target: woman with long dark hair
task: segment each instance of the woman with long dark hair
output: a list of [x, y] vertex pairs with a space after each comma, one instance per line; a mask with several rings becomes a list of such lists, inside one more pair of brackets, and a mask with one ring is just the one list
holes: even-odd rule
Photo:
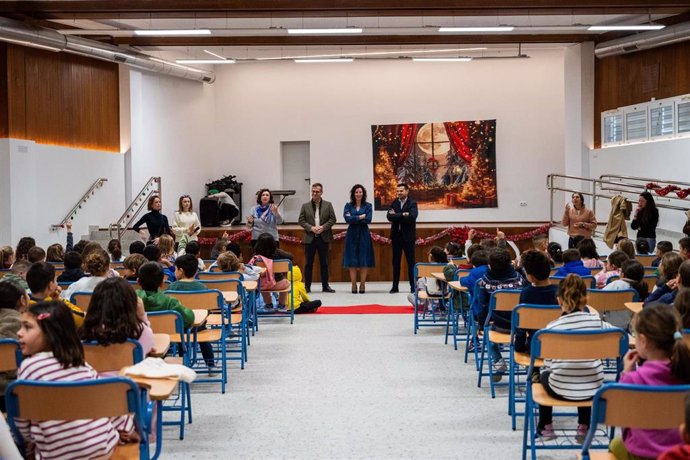
[[[373, 247], [368, 225], [372, 220], [372, 205], [366, 201], [367, 197], [366, 189], [361, 184], [355, 184], [350, 190], [350, 201], [344, 206], [344, 218], [348, 224], [343, 255], [343, 267], [348, 268], [352, 287], [352, 293], [364, 293], [368, 268], [375, 266]], [[359, 289], [357, 289], [357, 273], [359, 269]]]
[[148, 231], [148, 241], [153, 241], [156, 245], [158, 237], [164, 234], [171, 234], [171, 230], [166, 216], [161, 213], [162, 205], [161, 198], [157, 195], [152, 195], [149, 199], [147, 205], [149, 212], [142, 216], [140, 220], [131, 227], [136, 231], [139, 232], [143, 239], [146, 239], [146, 235], [143, 230], [140, 230], [140, 227], [145, 224]]
[[643, 238], [647, 240], [650, 248], [656, 248], [656, 229], [659, 219], [659, 213], [652, 195], [648, 192], [644, 192], [639, 195], [638, 206], [634, 213], [634, 217], [631, 223], [631, 229], [638, 230], [636, 239]]

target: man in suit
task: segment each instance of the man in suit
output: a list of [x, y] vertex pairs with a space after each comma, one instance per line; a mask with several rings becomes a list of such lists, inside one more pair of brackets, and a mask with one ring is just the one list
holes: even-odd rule
[[393, 284], [390, 293], [398, 293], [401, 263], [401, 255], [404, 250], [407, 263], [410, 292], [414, 293], [415, 289], [414, 282], [415, 249], [416, 231], [416, 220], [418, 216], [418, 212], [417, 203], [408, 197], [409, 191], [408, 185], [400, 182], [397, 186], [397, 193], [398, 199], [393, 202], [387, 214], [387, 218], [391, 223], [390, 237], [392, 241]]
[[311, 292], [312, 271], [315, 254], [318, 252], [323, 292], [336, 292], [330, 286], [328, 280], [329, 276], [328, 267], [329, 247], [332, 240], [332, 227], [336, 221], [336, 216], [332, 204], [322, 199], [323, 186], [319, 183], [314, 183], [311, 188], [311, 201], [303, 204], [299, 213], [298, 223], [305, 231], [303, 238], [305, 249], [306, 260], [304, 274], [304, 281], [307, 292]]

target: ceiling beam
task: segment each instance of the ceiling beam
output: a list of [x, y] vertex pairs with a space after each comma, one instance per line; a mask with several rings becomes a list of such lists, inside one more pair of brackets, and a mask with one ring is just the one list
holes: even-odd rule
[[594, 36], [587, 34], [556, 34], [522, 35], [506, 34], [508, 35], [457, 35], [453, 36], [445, 35], [370, 35], [348, 36], [245, 36], [161, 37], [113, 37], [112, 44], [147, 47], [145, 46], [304, 46], [321, 45], [342, 46], [365, 45], [433, 45], [460, 44], [494, 44], [517, 43], [574, 43], [594, 40]]
[[230, 17], [359, 16], [497, 15], [589, 14], [638, 14], [657, 13], [674, 14], [686, 11], [690, 8], [687, 0], [512, 0], [408, 0], [404, 1], [380, 0], [357, 1], [353, 0], [203, 0], [98, 0], [92, 1], [70, 0], [0, 1], [0, 14], [20, 14], [39, 19], [100, 19], [115, 18], [126, 19], [156, 17]]

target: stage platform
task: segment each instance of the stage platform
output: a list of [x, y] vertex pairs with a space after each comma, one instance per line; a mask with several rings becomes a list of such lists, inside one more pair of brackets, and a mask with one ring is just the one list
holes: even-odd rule
[[[468, 227], [494, 234], [498, 228], [508, 236], [520, 234], [534, 230], [546, 224], [545, 222], [470, 222], [466, 223], [457, 222], [417, 223], [417, 239], [435, 239], [434, 241], [416, 246], [416, 262], [428, 261], [428, 252], [431, 247], [437, 245], [443, 247], [451, 238], [450, 234], [436, 239], [436, 235], [451, 227]], [[296, 224], [278, 225], [279, 234], [288, 240], [281, 239], [280, 248], [294, 255], [293, 262], [303, 269], [305, 261], [304, 250], [301, 240], [304, 230]], [[375, 267], [369, 270], [368, 281], [390, 281], [392, 277], [392, 254], [390, 245], [374, 241]], [[331, 246], [329, 265], [329, 281], [338, 282], [349, 281], [348, 269], [342, 267], [342, 259], [344, 244], [344, 238], [333, 242]], [[227, 231], [231, 236], [247, 230], [245, 226], [235, 225], [231, 227], [217, 227], [203, 228], [199, 237], [202, 245], [202, 257], [208, 258], [215, 240]], [[374, 223], [369, 226], [371, 232], [382, 237], [389, 238], [390, 223]], [[252, 251], [249, 241], [243, 240], [239, 241], [241, 247], [244, 261], [251, 259]], [[532, 247], [531, 239], [516, 242], [519, 249], [523, 251]], [[333, 231], [334, 235], [347, 231], [347, 224], [334, 224]], [[318, 285], [320, 281], [318, 260], [314, 265], [313, 283]], [[404, 256], [401, 270], [403, 279], [407, 280]]]

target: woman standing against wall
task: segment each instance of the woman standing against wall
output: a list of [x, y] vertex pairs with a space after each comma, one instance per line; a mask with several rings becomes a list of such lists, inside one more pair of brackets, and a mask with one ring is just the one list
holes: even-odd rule
[[631, 223], [631, 229], [638, 230], [636, 239], [643, 238], [647, 240], [650, 248], [656, 248], [656, 228], [658, 224], [659, 217], [659, 213], [652, 195], [648, 192], [644, 192], [639, 195], [638, 206], [635, 211], [633, 219]]
[[348, 268], [352, 287], [352, 293], [357, 293], [357, 270], [359, 270], [359, 293], [365, 293], [365, 286], [368, 268], [375, 266], [373, 247], [368, 225], [372, 220], [372, 205], [366, 201], [367, 195], [366, 189], [361, 184], [355, 184], [350, 191], [350, 202], [345, 204], [344, 211], [344, 218], [348, 225], [343, 256], [343, 267]]
[[189, 195], [183, 195], [179, 198], [178, 209], [174, 214], [173, 229], [175, 233], [176, 239], [179, 242], [186, 233], [190, 240], [197, 240], [201, 229], [201, 224], [196, 212], [193, 211], [193, 204]]
[[255, 246], [258, 238], [261, 234], [266, 233], [270, 234], [278, 244], [279, 238], [277, 225], [283, 223], [283, 219], [279, 212], [278, 208], [275, 204], [271, 193], [269, 189], [264, 188], [257, 191], [257, 204], [250, 209], [250, 214], [247, 218], [247, 225], [252, 229], [252, 246]]
[[567, 232], [569, 237], [568, 244], [568, 248], [575, 248], [578, 242], [584, 239], [592, 238], [593, 232], [596, 228], [597, 224], [596, 218], [593, 211], [585, 207], [583, 194], [579, 192], [574, 192], [571, 197], [571, 202], [566, 205], [562, 220], [562, 224], [568, 228]]
[[149, 212], [142, 216], [140, 220], [133, 225], [133, 229], [138, 232], [145, 241], [147, 239], [146, 234], [140, 227], [145, 224], [148, 231], [148, 240], [157, 243], [158, 237], [164, 234], [170, 234], [171, 230], [166, 216], [161, 213], [162, 205], [161, 198], [157, 195], [152, 195], [148, 201], [147, 208]]

